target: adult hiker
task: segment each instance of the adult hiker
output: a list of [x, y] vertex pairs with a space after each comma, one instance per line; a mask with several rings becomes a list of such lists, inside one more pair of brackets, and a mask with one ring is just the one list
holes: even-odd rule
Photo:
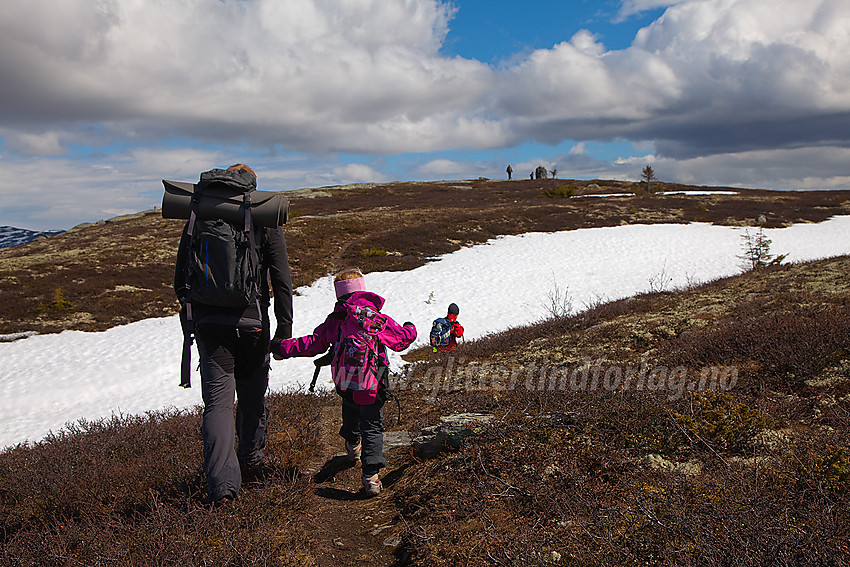
[[506, 169], [508, 180], [511, 180], [512, 174], [512, 168], [510, 164], [509, 163]]
[[451, 303], [448, 308], [446, 316], [434, 320], [432, 324], [432, 329], [430, 335], [430, 342], [433, 348], [434, 352], [455, 350], [457, 345], [457, 338], [463, 337], [464, 328], [457, 320], [459, 313], [459, 308], [455, 303]]
[[[271, 334], [269, 285], [273, 290], [276, 325], [274, 335], [278, 339], [290, 337], [292, 324], [292, 286], [284, 237], [281, 227], [259, 227], [250, 222], [250, 213], [246, 213], [244, 222], [235, 223], [219, 218], [200, 218], [200, 205], [196, 203], [182, 235], [178, 251], [173, 288], [181, 302], [181, 318], [195, 337], [199, 354], [202, 395], [204, 405], [202, 425], [204, 467], [209, 502], [216, 505], [228, 502], [237, 496], [241, 486], [243, 470], [257, 469], [265, 463], [266, 425], [268, 411], [265, 405], [270, 360], [268, 347]], [[237, 194], [246, 194], [245, 203], [250, 204], [250, 194], [256, 187], [256, 174], [245, 164], [236, 164], [224, 170], [215, 169], [201, 174], [199, 183], [195, 187], [195, 198], [200, 202], [206, 189], [228, 189]], [[233, 411], [234, 399], [237, 403], [235, 423]], [[233, 449], [237, 438], [239, 449]]]
[[342, 400], [342, 425], [338, 434], [344, 438], [347, 457], [353, 462], [360, 459], [362, 468], [362, 492], [368, 496], [376, 496], [382, 489], [379, 472], [386, 464], [383, 452], [383, 435], [382, 408], [387, 398], [388, 374], [387, 347], [397, 352], [406, 349], [417, 336], [416, 328], [410, 321], [400, 325], [390, 317], [380, 312], [385, 302], [385, 298], [366, 290], [364, 277], [360, 270], [353, 268], [338, 272], [333, 279], [337, 301], [332, 312], [311, 334], [297, 338], [272, 340], [270, 348], [276, 359], [316, 356], [332, 347], [331, 371], [336, 390]]

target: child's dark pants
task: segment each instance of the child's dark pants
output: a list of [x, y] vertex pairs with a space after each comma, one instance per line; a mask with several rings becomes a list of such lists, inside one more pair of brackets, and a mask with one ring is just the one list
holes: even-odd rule
[[358, 441], [362, 441], [361, 463], [363, 476], [371, 476], [375, 474], [386, 464], [383, 452], [383, 434], [382, 411], [384, 402], [379, 395], [374, 405], [359, 405], [343, 396], [342, 406], [342, 419], [343, 423], [339, 433], [349, 444], [356, 445]]

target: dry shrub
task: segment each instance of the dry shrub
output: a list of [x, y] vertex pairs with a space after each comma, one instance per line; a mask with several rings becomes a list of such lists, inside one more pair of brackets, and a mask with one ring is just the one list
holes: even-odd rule
[[[415, 465], [395, 487], [407, 548], [416, 565], [766, 565], [843, 565], [848, 555], [850, 509], [847, 487], [847, 463], [845, 446], [817, 440], [798, 449], [771, 453], [749, 453], [757, 458], [734, 457], [720, 442], [696, 452], [691, 446], [667, 456], [675, 462], [697, 458], [703, 470], [695, 474], [649, 467], [643, 457], [652, 446], [623, 439], [630, 432], [633, 440], [650, 438], [653, 427], [658, 438], [675, 437], [677, 426], [667, 417], [673, 409], [685, 411], [686, 402], [669, 409], [661, 396], [613, 394], [595, 396], [570, 393], [518, 394], [500, 404], [497, 420], [457, 452]], [[709, 409], [703, 409], [702, 420], [711, 421]]]
[[[420, 426], [434, 423], [438, 416], [463, 411], [488, 411], [497, 417], [486, 431], [456, 452], [410, 466], [395, 487], [406, 548], [416, 565], [847, 565], [850, 554], [850, 398], [846, 397], [849, 318], [842, 259], [807, 267], [789, 267], [718, 281], [684, 293], [650, 294], [629, 300], [600, 304], [577, 316], [552, 319], [461, 345], [456, 352], [420, 356], [416, 369], [447, 366], [450, 357], [481, 362], [500, 355], [512, 365], [528, 349], [524, 361], [545, 357], [585, 337], [601, 341], [609, 360], [621, 360], [617, 344], [634, 329], [642, 332], [662, 325], [676, 333], [671, 340], [655, 334], [634, 348], [667, 368], [683, 365], [696, 377], [702, 368], [736, 366], [745, 376], [729, 392], [685, 391], [681, 398], [669, 399], [664, 392], [617, 392], [527, 391], [520, 385], [512, 391], [441, 389], [431, 402], [416, 408]], [[803, 385], [806, 379], [827, 376], [829, 386]]]
[[267, 450], [271, 463], [257, 474], [245, 475], [242, 494], [230, 507], [210, 509], [205, 502], [199, 410], [151, 412], [143, 416], [119, 416], [91, 422], [81, 421], [38, 443], [15, 447], [0, 454], [0, 528], [3, 540], [0, 563], [10, 565], [215, 565], [315, 565], [310, 552], [308, 531], [300, 521], [310, 500], [309, 484], [298, 471], [318, 448], [320, 412], [327, 401], [324, 397], [276, 393], [267, 397], [271, 414]]
[[604, 321], [609, 321], [625, 315], [646, 313], [663, 305], [669, 300], [665, 293], [648, 293], [620, 300], [605, 302], [601, 301], [578, 313], [559, 317], [551, 317], [533, 324], [515, 327], [463, 344], [462, 355], [471, 358], [489, 358], [499, 353], [508, 352], [524, 347], [533, 340], [544, 338], [558, 338], [572, 333], [585, 331]]
[[670, 366], [682, 365], [697, 368], [722, 364], [739, 366], [772, 387], [786, 389], [794, 386], [799, 387], [804, 380], [816, 376], [826, 368], [835, 364], [850, 352], [850, 306], [843, 304], [824, 306], [789, 305], [780, 309], [772, 308], [761, 303], [756, 303], [738, 313], [704, 329], [691, 331], [662, 346], [660, 356], [661, 360]]
[[3, 520], [6, 528], [44, 524], [58, 516], [70, 518], [89, 517], [114, 513], [125, 515], [144, 508], [151, 497], [160, 499], [172, 496], [179, 490], [190, 495], [200, 489], [198, 452], [199, 417], [198, 413], [152, 412], [142, 416], [123, 417], [119, 416], [95, 421], [79, 421], [31, 446], [19, 446], [2, 454], [3, 474], [0, 478], [0, 492], [3, 496]]

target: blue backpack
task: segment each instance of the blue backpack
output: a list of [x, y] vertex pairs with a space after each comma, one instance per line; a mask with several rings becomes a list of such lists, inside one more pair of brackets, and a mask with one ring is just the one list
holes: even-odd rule
[[433, 320], [431, 332], [430, 333], [430, 343], [432, 347], [440, 348], [447, 347], [450, 341], [452, 326], [452, 322], [444, 317]]

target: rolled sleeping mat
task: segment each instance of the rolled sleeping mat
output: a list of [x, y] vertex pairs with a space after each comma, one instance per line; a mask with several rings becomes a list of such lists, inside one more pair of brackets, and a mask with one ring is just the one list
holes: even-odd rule
[[[244, 221], [243, 193], [221, 183], [205, 188], [199, 203], [198, 216], [202, 218], [220, 218], [236, 223]], [[287, 222], [289, 213], [289, 202], [280, 193], [254, 190], [250, 193], [252, 218], [255, 225], [269, 227], [281, 226]], [[188, 219], [191, 211], [191, 203], [196, 184], [163, 180], [165, 191], [162, 203], [162, 218], [179, 219]]]

